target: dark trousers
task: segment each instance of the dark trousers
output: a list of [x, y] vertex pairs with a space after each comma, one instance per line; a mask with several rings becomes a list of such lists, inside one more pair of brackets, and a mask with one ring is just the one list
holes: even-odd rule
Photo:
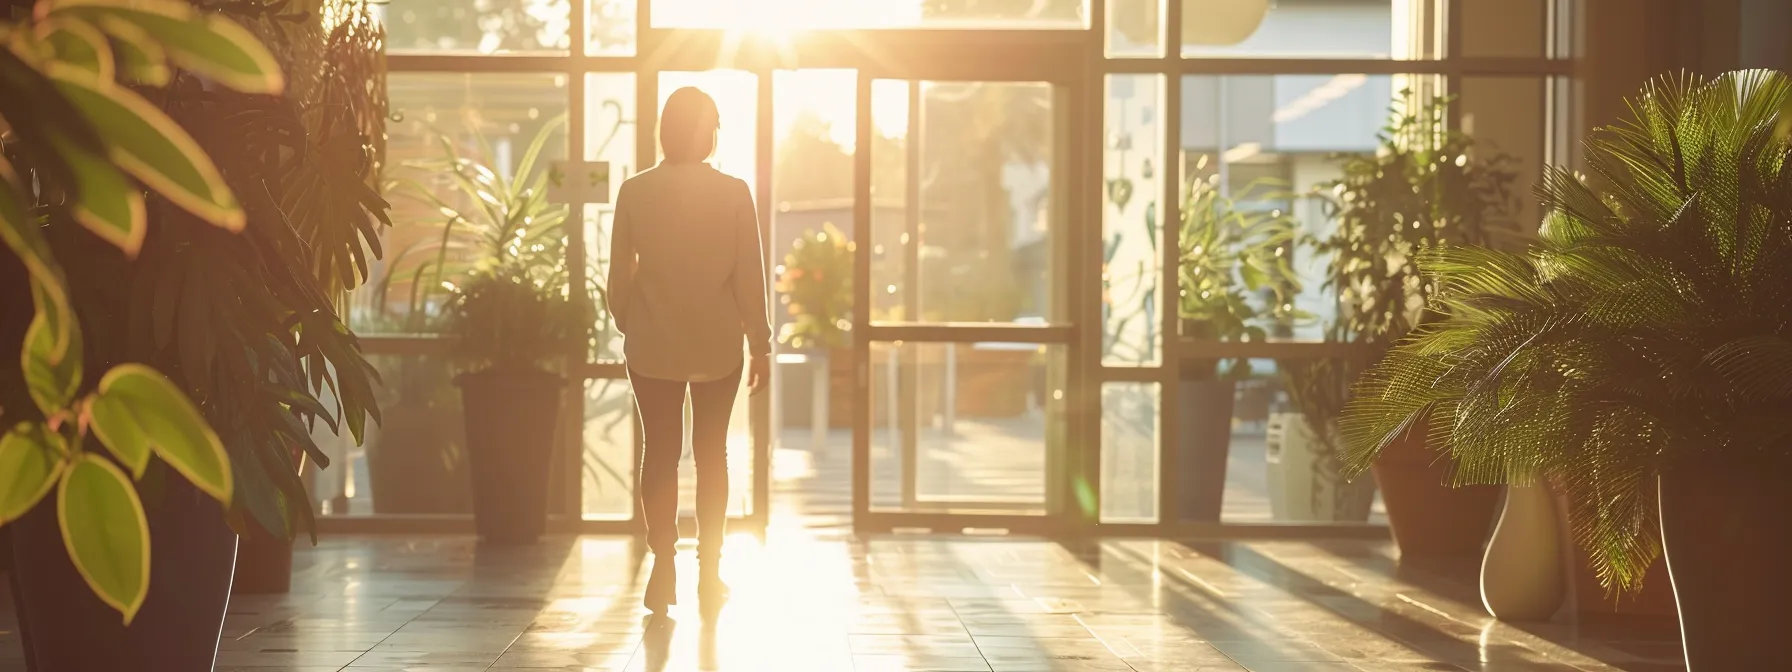
[[656, 379], [629, 372], [644, 438], [638, 492], [647, 529], [648, 546], [657, 557], [672, 558], [678, 536], [678, 467], [684, 441], [684, 403], [688, 387], [692, 408], [692, 443], [697, 476], [698, 551], [700, 559], [717, 560], [724, 534], [729, 486], [726, 452], [726, 440], [730, 417], [740, 385], [741, 371], [737, 370], [721, 380], [694, 383]]

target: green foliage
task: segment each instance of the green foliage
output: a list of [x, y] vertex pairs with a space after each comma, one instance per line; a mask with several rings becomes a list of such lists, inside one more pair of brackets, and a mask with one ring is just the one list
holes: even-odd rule
[[105, 603], [121, 612], [125, 624], [129, 625], [147, 596], [150, 574], [150, 539], [146, 514], [130, 477], [113, 464], [94, 453], [82, 453], [70, 457], [69, 466], [63, 470], [58, 489], [57, 509], [59, 525], [68, 555], [93, 592]]
[[[226, 507], [239, 531], [250, 520], [287, 539], [310, 520], [296, 461], [301, 450], [320, 458], [305, 425], [307, 421], [343, 422], [359, 437], [370, 409], [372, 372], [334, 311], [336, 288], [314, 275], [313, 260], [362, 241], [332, 233], [359, 230], [384, 215], [377, 195], [354, 213], [311, 214], [279, 204], [297, 175], [342, 167], [346, 183], [371, 173], [374, 159], [366, 150], [334, 163], [315, 155], [301, 108], [320, 118], [354, 113], [355, 105], [318, 106], [283, 95], [296, 66], [275, 57], [241, 21], [181, 0], [39, 0], [23, 26], [0, 24], [0, 114], [7, 126], [0, 147], [0, 302], [0, 342], [18, 344], [18, 354], [0, 374], [0, 466], [5, 468], [0, 524], [17, 519], [56, 488], [58, 517], [69, 555], [91, 589], [129, 622], [143, 602], [149, 582], [149, 535], [136, 484], [154, 455]], [[332, 42], [378, 46], [370, 19], [361, 6], [359, 20], [345, 21]], [[239, 3], [230, 10], [263, 9], [237, 18], [304, 22], [272, 5]], [[337, 389], [340, 408], [326, 410], [314, 396], [327, 386]], [[354, 96], [384, 96], [354, 77]], [[357, 150], [371, 146], [362, 135], [349, 137]]]
[[780, 340], [794, 348], [836, 348], [849, 344], [852, 305], [853, 251], [851, 241], [831, 223], [824, 223], [822, 231], [807, 230], [793, 245], [782, 266], [777, 288], [783, 302], [794, 321], [785, 325]]
[[[1181, 213], [1178, 313], [1197, 332], [1191, 335], [1204, 340], [1268, 340], [1269, 329], [1299, 317], [1288, 299], [1301, 288], [1289, 262], [1298, 227], [1291, 215], [1279, 209], [1263, 210], [1240, 207], [1238, 201], [1278, 200], [1288, 195], [1285, 187], [1265, 180], [1246, 185], [1239, 200], [1221, 194], [1217, 175], [1208, 179], [1192, 181], [1185, 190]], [[1249, 375], [1248, 360], [1239, 359], [1228, 366], [1231, 376]]]
[[0, 435], [0, 479], [0, 524], [12, 522], [27, 513], [59, 482], [61, 471], [67, 467], [68, 446], [62, 435], [50, 431], [42, 423], [20, 423]]
[[89, 425], [95, 435], [139, 479], [147, 466], [149, 454], [154, 453], [202, 491], [226, 503], [232, 499], [233, 481], [228, 458], [221, 441], [205, 422], [198, 410], [172, 383], [151, 368], [137, 364], [125, 364], [114, 368], [101, 379], [96, 393], [88, 402]]
[[[495, 154], [483, 136], [477, 141], [478, 155], [469, 154], [445, 135], [439, 135], [440, 156], [406, 163], [399, 178], [390, 183], [387, 190], [421, 205], [443, 217], [440, 234], [408, 245], [393, 255], [389, 271], [376, 287], [377, 309], [384, 315], [397, 290], [406, 291], [403, 331], [416, 333], [442, 330], [446, 309], [475, 277], [496, 273], [524, 273], [532, 283], [563, 288], [568, 282], [565, 223], [568, 217], [567, 206], [547, 201], [548, 171], [539, 158], [552, 136], [563, 128], [567, 119], [562, 115], [548, 122], [532, 139], [511, 179], [484, 158]], [[449, 180], [454, 188], [446, 195], [440, 194], [426, 181]]]
[[1350, 398], [1350, 387], [1362, 370], [1422, 321], [1438, 318], [1421, 314], [1435, 293], [1435, 286], [1423, 281], [1417, 261], [1424, 252], [1446, 244], [1486, 245], [1494, 228], [1506, 224], [1516, 205], [1510, 189], [1517, 178], [1512, 157], [1478, 146], [1473, 137], [1447, 126], [1451, 97], [1430, 97], [1405, 89], [1390, 110], [1390, 122], [1378, 133], [1379, 146], [1373, 154], [1338, 154], [1342, 177], [1318, 187], [1327, 216], [1336, 226], [1328, 237], [1303, 240], [1304, 246], [1329, 260], [1324, 287], [1337, 295], [1337, 318], [1327, 328], [1327, 339], [1361, 346], [1361, 359], [1287, 361], [1279, 363], [1291, 401], [1312, 426], [1324, 447], [1327, 460], [1338, 454], [1333, 424]]
[[476, 273], [462, 288], [450, 306], [447, 333], [454, 337], [452, 353], [455, 358], [475, 368], [538, 368], [579, 352], [580, 346], [588, 342], [595, 325], [595, 316], [588, 303], [574, 300], [563, 285], [557, 286], [539, 279], [536, 270], [519, 262], [510, 262], [493, 269]]
[[1392, 120], [1380, 133], [1377, 153], [1340, 155], [1342, 178], [1320, 186], [1327, 217], [1336, 224], [1331, 236], [1309, 241], [1317, 253], [1329, 257], [1326, 287], [1339, 296], [1338, 319], [1330, 329], [1333, 340], [1386, 346], [1401, 338], [1417, 324], [1435, 289], [1422, 281], [1417, 258], [1425, 251], [1444, 244], [1479, 245], [1487, 242], [1491, 228], [1506, 221], [1514, 205], [1510, 190], [1516, 178], [1509, 155], [1477, 153], [1474, 139], [1446, 124], [1451, 98], [1427, 98], [1408, 90], [1391, 111]]
[[1659, 552], [1656, 477], [1691, 461], [1717, 461], [1783, 470], [1792, 454], [1792, 426], [1785, 421], [1792, 399], [1792, 151], [1783, 132], [1792, 81], [1779, 72], [1735, 72], [1713, 80], [1668, 77], [1648, 85], [1632, 103], [1633, 120], [1597, 131], [1585, 146], [1594, 181], [1557, 167], [1547, 171], [1538, 190], [1547, 214], [1537, 245], [1522, 255], [1469, 246], [1426, 250], [1419, 262], [1437, 289], [1433, 309], [1448, 317], [1422, 326], [1364, 377], [1340, 424], [1352, 469], [1364, 470], [1387, 443], [1422, 423], [1455, 462], [1456, 483], [1529, 483], [1546, 477], [1567, 490], [1573, 528], [1607, 586], [1634, 590]]

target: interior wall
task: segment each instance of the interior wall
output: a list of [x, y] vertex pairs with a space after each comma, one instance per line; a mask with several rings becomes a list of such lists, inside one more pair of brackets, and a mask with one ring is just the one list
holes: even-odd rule
[[1770, 68], [1792, 72], [1792, 1], [1786, 0], [1576, 0], [1574, 16], [1577, 68], [1574, 86], [1578, 104], [1573, 120], [1573, 137], [1581, 137], [1593, 128], [1615, 122], [1628, 112], [1624, 100], [1634, 95], [1649, 78], [1682, 70], [1712, 75], [1740, 68]]

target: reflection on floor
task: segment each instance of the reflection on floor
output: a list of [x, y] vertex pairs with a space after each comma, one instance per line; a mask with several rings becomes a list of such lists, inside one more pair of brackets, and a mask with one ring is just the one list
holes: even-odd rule
[[[1456, 571], [1398, 569], [1385, 542], [1246, 542], [1185, 545], [1158, 541], [1109, 541], [1067, 544], [1039, 540], [895, 537], [832, 540], [775, 528], [767, 542], [743, 535], [730, 539], [725, 573], [735, 596], [715, 613], [696, 604], [690, 554], [679, 555], [686, 586], [670, 622], [645, 623], [638, 603], [647, 571], [633, 538], [554, 538], [529, 548], [487, 548], [466, 537], [355, 537], [330, 539], [298, 553], [294, 593], [276, 597], [239, 597], [230, 608], [218, 669], [302, 672], [492, 669], [835, 672], [936, 671], [1128, 671], [1679, 670], [1673, 629], [1590, 632], [1559, 624], [1512, 627], [1484, 616], [1471, 585]], [[22, 670], [10, 606], [0, 602], [0, 670]]]

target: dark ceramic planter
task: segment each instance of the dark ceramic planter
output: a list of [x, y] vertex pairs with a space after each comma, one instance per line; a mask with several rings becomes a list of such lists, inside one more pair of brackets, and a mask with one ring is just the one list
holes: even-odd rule
[[1704, 455], [1664, 471], [1659, 482], [1661, 524], [1666, 558], [1677, 604], [1688, 672], [1792, 669], [1792, 649], [1785, 644], [1786, 613], [1792, 602], [1792, 492], [1783, 482], [1788, 464], [1761, 465], [1717, 455]]
[[469, 511], [466, 481], [451, 456], [463, 442], [464, 424], [460, 407], [417, 399], [406, 399], [386, 409], [378, 431], [367, 448], [374, 511], [358, 513], [396, 514], [464, 514]]
[[231, 589], [238, 536], [225, 524], [220, 505], [171, 472], [167, 472], [161, 495], [144, 497], [151, 537], [151, 582], [146, 601], [130, 626], [125, 626], [119, 613], [96, 598], [69, 561], [57, 522], [53, 500], [46, 500], [14, 524], [15, 600], [27, 643], [28, 669], [37, 672], [84, 672], [100, 670], [120, 672], [205, 671], [213, 668]]
[[1649, 568], [1642, 589], [1634, 594], [1612, 594], [1604, 588], [1597, 575], [1592, 554], [1581, 545], [1574, 535], [1569, 515], [1573, 502], [1562, 488], [1552, 483], [1550, 487], [1555, 500], [1559, 543], [1564, 550], [1565, 575], [1569, 577], [1575, 618], [1583, 626], [1600, 626], [1608, 624], [1616, 626], [1651, 627], [1673, 622], [1677, 615], [1671, 584], [1664, 561], [1657, 559]]
[[1181, 473], [1181, 487], [1178, 495], [1180, 519], [1184, 521], [1219, 522], [1222, 514], [1235, 401], [1236, 382], [1229, 379], [1183, 380], [1179, 391], [1181, 446], [1178, 456], [1178, 469]]
[[561, 396], [566, 384], [564, 378], [538, 370], [491, 369], [457, 376], [455, 383], [462, 391], [476, 530], [481, 537], [492, 543], [523, 544], [536, 542], [545, 530], [550, 464], [559, 417]]
[[291, 591], [293, 561], [293, 542], [275, 538], [258, 531], [248, 535], [240, 536], [232, 594], [285, 594]]
[[1429, 447], [1422, 434], [1414, 432], [1385, 448], [1371, 469], [1383, 500], [1392, 533], [1403, 559], [1456, 558], [1481, 558], [1501, 499], [1501, 487], [1485, 485], [1450, 487], [1449, 459]]

